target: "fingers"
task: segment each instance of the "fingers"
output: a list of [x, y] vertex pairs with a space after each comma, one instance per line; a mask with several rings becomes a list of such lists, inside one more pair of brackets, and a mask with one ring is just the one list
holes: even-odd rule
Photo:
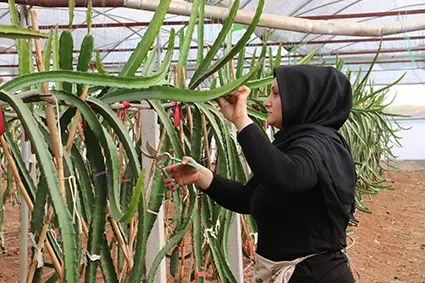
[[176, 184], [180, 187], [184, 185], [182, 184], [178, 184], [174, 178], [164, 178], [164, 176], [162, 172], [161, 173], [160, 172], [161, 176], [162, 177], [165, 184], [168, 189], [174, 189]]
[[184, 156], [182, 159], [182, 160], [181, 164], [186, 165], [190, 162], [191, 163], [195, 164], [196, 163], [192, 158], [188, 156]]
[[176, 183], [174, 179], [170, 178], [171, 179], [164, 179], [164, 183], [165, 183], [167, 187], [173, 187], [175, 184]]
[[238, 90], [239, 96], [237, 97], [241, 98], [241, 97], [245, 99], [247, 99], [250, 93], [250, 89], [249, 88], [245, 86], [241, 86]]
[[184, 156], [181, 162], [169, 165], [164, 168], [165, 170], [170, 176], [171, 177], [175, 175], [186, 174], [191, 174], [195, 172], [196, 171], [189, 171], [192, 170], [197, 170], [191, 166], [187, 166], [189, 162], [193, 164], [197, 167], [198, 163], [192, 158], [188, 156]]
[[235, 105], [237, 103], [238, 99], [238, 94], [235, 94], [231, 93], [227, 95], [226, 95], [221, 98], [222, 104], [220, 104], [220, 102], [216, 101], [218, 102], [221, 109], [228, 106], [224, 101], [224, 100], [228, 102], [231, 105]]
[[233, 91], [224, 97], [229, 103], [233, 103], [230, 101], [236, 101], [241, 98], [246, 98], [249, 96], [251, 89], [246, 86], [240, 86], [239, 88]]
[[225, 102], [224, 102], [223, 98], [219, 98], [218, 97], [217, 102], [220, 108], [220, 110], [224, 109], [226, 106]]
[[176, 187], [177, 187], [174, 182], [172, 182], [167, 184], [166, 185], [166, 186], [169, 190], [174, 191], [175, 191]]
[[[197, 173], [199, 164], [192, 158], [188, 156], [184, 156], [180, 163], [176, 163], [168, 166], [164, 168], [165, 172], [164, 171], [160, 173], [163, 179], [165, 184], [168, 188], [173, 190], [178, 187], [181, 187], [185, 185], [192, 184], [195, 177]], [[196, 166], [188, 166], [189, 162], [194, 165]], [[167, 177], [163, 175], [168, 175]]]
[[180, 173], [184, 166], [182, 163], [176, 163], [171, 165], [170, 165], [164, 168], [166, 171], [170, 176], [177, 173]]
[[248, 86], [243, 85], [239, 87], [235, 92], [239, 94], [245, 95], [249, 95], [250, 91], [250, 88], [246, 87]]
[[240, 93], [245, 94], [249, 94], [251, 90], [250, 89], [250, 88], [244, 85], [242, 85], [238, 90]]

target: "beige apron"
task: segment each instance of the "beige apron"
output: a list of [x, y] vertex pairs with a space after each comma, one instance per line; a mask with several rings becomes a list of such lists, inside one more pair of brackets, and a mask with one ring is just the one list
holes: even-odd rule
[[288, 283], [295, 269], [296, 265], [300, 263], [306, 259], [319, 254], [314, 254], [299, 258], [292, 261], [285, 261], [275, 262], [267, 259], [257, 254], [256, 253], [257, 262], [254, 268], [254, 274], [253, 278], [252, 283]]
[[[256, 253], [257, 261], [254, 268], [254, 274], [253, 278], [252, 283], [288, 283], [294, 272], [296, 265], [300, 263], [308, 258], [325, 253], [326, 252], [322, 252], [314, 254], [308, 255], [304, 257], [298, 258], [292, 261], [285, 261], [275, 262], [267, 259], [261, 256]], [[347, 258], [350, 271], [352, 271], [352, 265], [351, 260], [346, 251], [346, 249], [340, 250]]]

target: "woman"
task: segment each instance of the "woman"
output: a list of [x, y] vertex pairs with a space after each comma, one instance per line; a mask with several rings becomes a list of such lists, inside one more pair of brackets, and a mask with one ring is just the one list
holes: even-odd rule
[[245, 185], [222, 177], [197, 164], [197, 169], [186, 166], [187, 162], [195, 162], [191, 157], [184, 157], [182, 164], [175, 164], [165, 168], [171, 177], [165, 182], [170, 187], [176, 183], [181, 186], [195, 183], [217, 203], [230, 210], [244, 214], [252, 214], [258, 226], [257, 260], [253, 282], [291, 282], [350, 283], [354, 281], [345, 253], [346, 241], [346, 230], [349, 220], [353, 220], [356, 176], [351, 153], [345, 140], [338, 132], [350, 114], [352, 103], [351, 84], [344, 74], [332, 67], [321, 67], [309, 65], [278, 66], [274, 71], [275, 79], [272, 86], [272, 92], [264, 104], [268, 112], [267, 124], [280, 129], [272, 143], [248, 116], [246, 105], [250, 90], [245, 86], [225, 97], [228, 103], [221, 99], [217, 100], [223, 116], [237, 127], [238, 133], [237, 137], [253, 174], [252, 178]]

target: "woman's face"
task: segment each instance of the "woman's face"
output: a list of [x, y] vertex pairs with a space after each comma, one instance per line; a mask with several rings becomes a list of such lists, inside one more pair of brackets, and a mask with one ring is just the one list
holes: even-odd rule
[[276, 79], [274, 79], [271, 90], [271, 93], [263, 105], [267, 109], [268, 113], [267, 123], [272, 126], [276, 127], [280, 129], [283, 127], [282, 108], [282, 106], [281, 97]]

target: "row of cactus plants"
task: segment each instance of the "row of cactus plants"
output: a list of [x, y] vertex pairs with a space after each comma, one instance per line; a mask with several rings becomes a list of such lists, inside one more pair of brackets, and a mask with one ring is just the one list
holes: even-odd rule
[[[100, 269], [105, 282], [153, 282], [160, 263], [165, 257], [170, 261], [169, 272], [176, 282], [182, 282], [184, 278], [198, 282], [216, 278], [223, 282], [237, 282], [229, 265], [228, 242], [229, 230], [235, 215], [216, 204], [194, 186], [167, 191], [156, 167], [143, 168], [141, 149], [143, 143], [141, 113], [137, 107], [143, 99], [158, 114], [161, 130], [158, 151], [171, 151], [176, 157], [189, 156], [222, 175], [244, 183], [250, 176], [245, 160], [228, 125], [217, 109], [214, 99], [224, 95], [244, 84], [252, 88], [248, 113], [267, 135], [266, 115], [262, 103], [270, 91], [273, 67], [282, 64], [282, 45], [274, 52], [264, 44], [257, 59], [254, 55], [249, 69], [245, 70], [245, 47], [256, 27], [265, 1], [260, 0], [254, 19], [235, 45], [227, 44], [223, 56], [217, 59], [217, 53], [231, 37], [234, 18], [239, 7], [239, 0], [234, 2], [217, 38], [204, 55], [203, 0], [194, 0], [194, 9], [187, 28], [171, 32], [166, 55], [158, 69], [152, 68], [156, 50], [151, 50], [166, 14], [170, 0], [162, 0], [141, 40], [118, 76], [112, 76], [105, 70], [90, 33], [92, 7], [89, 2], [87, 10], [88, 31], [80, 47], [77, 68], [73, 67], [73, 39], [70, 30], [52, 29], [42, 51], [39, 38], [47, 35], [38, 33], [36, 14], [32, 12], [32, 31], [25, 31], [26, 35], [16, 39], [18, 50], [20, 76], [3, 84], [0, 93], [4, 114], [0, 122], [5, 126], [0, 132], [2, 173], [7, 186], [0, 196], [1, 207], [15, 187], [27, 203], [31, 213], [30, 231], [35, 241], [27, 282], [39, 282], [48, 268], [55, 271], [47, 281], [95, 282]], [[363, 195], [376, 193], [383, 188], [385, 169], [380, 161], [382, 157], [391, 158], [391, 142], [398, 140], [397, 131], [389, 122], [384, 102], [389, 86], [375, 91], [368, 75], [361, 79], [360, 72], [353, 83], [353, 112], [341, 131], [353, 149], [358, 177], [357, 207], [364, 211], [371, 212], [361, 201]], [[147, 241], [159, 211], [165, 203], [166, 242], [149, 269], [146, 265]], [[248, 214], [241, 216], [244, 255], [254, 260], [256, 224]], [[197, 25], [199, 43], [196, 72], [186, 80], [186, 69], [189, 49]], [[27, 170], [19, 148], [22, 134], [30, 143], [36, 159]], [[15, 29], [19, 24], [15, 2], [9, 0], [12, 24]], [[172, 67], [171, 62], [177, 34], [179, 38], [179, 62]], [[314, 55], [313, 51], [297, 63], [306, 64]], [[32, 45], [36, 51], [36, 72], [32, 55]], [[96, 71], [89, 70], [90, 61], [96, 61]], [[73, 6], [70, 0], [70, 26], [73, 18]], [[337, 59], [337, 68], [342, 68], [344, 61]], [[30, 92], [39, 94], [29, 98], [24, 95]], [[135, 73], [142, 69], [142, 76]], [[268, 66], [264, 64], [268, 54]], [[123, 106], [115, 110], [117, 103]], [[212, 77], [212, 83], [205, 82]]]

